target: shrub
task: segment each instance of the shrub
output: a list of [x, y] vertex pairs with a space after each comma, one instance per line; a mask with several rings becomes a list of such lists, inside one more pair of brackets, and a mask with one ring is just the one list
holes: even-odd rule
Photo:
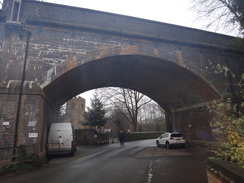
[[[233, 96], [227, 98], [220, 101], [214, 101], [213, 104], [209, 105], [209, 111], [214, 114], [213, 122], [211, 124], [213, 132], [217, 140], [217, 146], [214, 152], [217, 156], [219, 156], [225, 160], [235, 164], [243, 168], [244, 168], [244, 117], [243, 112], [244, 114], [244, 91], [243, 87], [244, 75], [243, 73], [240, 81], [235, 84], [238, 92], [238, 95]], [[226, 67], [224, 68], [228, 71]]]

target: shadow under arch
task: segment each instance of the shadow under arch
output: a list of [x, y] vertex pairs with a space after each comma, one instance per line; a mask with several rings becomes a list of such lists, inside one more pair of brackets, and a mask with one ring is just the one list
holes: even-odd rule
[[103, 87], [121, 87], [133, 89], [148, 96], [154, 100], [167, 111], [168, 111], [207, 102], [219, 98], [220, 96], [208, 83], [198, 76], [186, 69], [176, 64], [160, 59], [152, 57], [137, 55], [126, 55], [122, 56], [114, 56], [96, 60], [85, 63], [67, 72], [53, 81], [44, 88], [44, 92], [51, 105], [57, 109], [68, 100], [79, 94], [92, 89]]

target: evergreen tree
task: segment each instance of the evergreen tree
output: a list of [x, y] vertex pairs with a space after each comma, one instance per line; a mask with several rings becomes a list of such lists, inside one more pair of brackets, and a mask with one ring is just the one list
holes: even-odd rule
[[99, 98], [98, 99], [96, 92], [93, 96], [93, 99], [91, 99], [91, 107], [87, 107], [87, 111], [85, 113], [85, 117], [88, 125], [95, 127], [96, 126], [104, 126], [106, 124], [107, 120], [105, 116], [106, 112], [103, 106], [103, 104]]

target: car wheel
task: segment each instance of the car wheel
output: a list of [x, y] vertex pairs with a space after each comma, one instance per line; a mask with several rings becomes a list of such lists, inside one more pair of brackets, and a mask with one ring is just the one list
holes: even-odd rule
[[170, 145], [169, 142], [166, 142], [166, 148], [169, 149], [170, 149]]
[[161, 146], [159, 142], [160, 141], [156, 141], [156, 143], [157, 147], [161, 147]]

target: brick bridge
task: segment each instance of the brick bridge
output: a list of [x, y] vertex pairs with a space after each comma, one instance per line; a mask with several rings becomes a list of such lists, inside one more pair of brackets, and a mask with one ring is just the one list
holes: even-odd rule
[[27, 145], [37, 143], [40, 152], [45, 152], [45, 148], [48, 125], [56, 120], [56, 115], [60, 106], [73, 97], [83, 92], [100, 87], [123, 87], [136, 90], [150, 97], [164, 108], [166, 112], [168, 130], [179, 130], [187, 139], [208, 140], [212, 139], [209, 122], [211, 118], [206, 109], [206, 105], [214, 99], [219, 99], [227, 94], [233, 93], [233, 87], [228, 86], [229, 78], [214, 74], [213, 69], [206, 69], [209, 63], [226, 65], [239, 76], [243, 73], [243, 53], [237, 45], [241, 45], [243, 40], [231, 37], [199, 30], [136, 18], [85, 9], [29, 0], [5, 0], [0, 15], [0, 147], [13, 146], [22, 144]]

